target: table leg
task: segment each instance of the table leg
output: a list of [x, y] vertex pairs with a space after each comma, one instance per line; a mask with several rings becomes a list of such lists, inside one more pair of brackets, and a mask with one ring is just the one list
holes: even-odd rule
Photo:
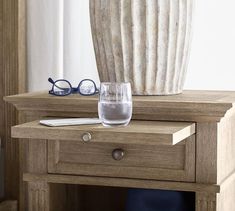
[[209, 193], [201, 192], [197, 192], [196, 195], [196, 211], [216, 211], [216, 193]]
[[29, 182], [28, 185], [28, 211], [49, 211], [50, 209], [49, 190], [49, 185], [48, 183], [39, 181], [40, 182]]

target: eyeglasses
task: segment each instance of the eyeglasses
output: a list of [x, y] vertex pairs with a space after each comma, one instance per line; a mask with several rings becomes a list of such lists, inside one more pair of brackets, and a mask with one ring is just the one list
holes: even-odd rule
[[68, 81], [64, 79], [60, 79], [55, 81], [51, 78], [48, 78], [48, 81], [53, 84], [52, 88], [49, 92], [49, 94], [55, 95], [58, 96], [64, 96], [77, 93], [84, 96], [89, 96], [97, 94], [99, 91], [94, 81], [90, 79], [85, 79], [80, 82], [77, 87], [72, 87], [71, 83]]

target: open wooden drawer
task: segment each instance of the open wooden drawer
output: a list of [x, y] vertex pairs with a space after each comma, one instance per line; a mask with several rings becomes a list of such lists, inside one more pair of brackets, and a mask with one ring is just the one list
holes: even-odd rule
[[57, 174], [83, 175], [117, 177], [149, 179], [182, 181], [195, 181], [195, 123], [177, 122], [147, 121], [132, 121], [130, 125], [126, 127], [106, 128], [100, 125], [67, 126], [65, 127], [47, 127], [39, 124], [39, 121], [32, 122], [12, 127], [12, 137], [17, 138], [26, 138], [38, 141], [34, 139], [44, 139], [48, 140], [48, 173]]

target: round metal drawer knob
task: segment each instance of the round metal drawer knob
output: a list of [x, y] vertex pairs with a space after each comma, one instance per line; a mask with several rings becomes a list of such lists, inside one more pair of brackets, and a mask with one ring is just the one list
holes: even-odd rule
[[82, 135], [82, 139], [84, 142], [88, 142], [91, 141], [92, 137], [90, 133], [88, 132], [87, 132]]
[[114, 151], [113, 149], [112, 155], [113, 159], [118, 161], [123, 159], [123, 158], [125, 154], [124, 150], [122, 149], [115, 149]]

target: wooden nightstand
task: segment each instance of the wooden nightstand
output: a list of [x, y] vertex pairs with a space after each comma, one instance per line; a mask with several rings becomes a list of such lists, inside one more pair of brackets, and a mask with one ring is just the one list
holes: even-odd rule
[[[7, 97], [6, 101], [13, 103], [20, 112], [22, 124], [12, 127], [12, 136], [19, 139], [20, 144], [22, 180], [26, 181], [20, 185], [22, 195], [20, 203], [21, 210], [71, 210], [82, 209], [84, 201], [84, 193], [77, 191], [86, 187], [78, 185], [75, 191], [71, 184], [119, 187], [123, 187], [123, 196], [127, 187], [187, 191], [196, 192], [196, 211], [235, 211], [235, 171], [235, 110], [233, 106], [235, 99], [235, 92], [195, 91], [186, 91], [182, 94], [173, 96], [138, 96], [134, 97], [134, 113], [132, 123], [126, 128], [105, 128], [101, 125], [85, 126], [72, 126], [57, 128], [52, 128], [40, 125], [38, 119], [50, 116], [57, 117], [92, 117], [97, 116], [97, 97], [83, 97], [76, 95], [64, 97], [57, 97], [42, 93], [33, 93]], [[95, 200], [86, 195], [86, 201]], [[112, 211], [119, 210], [113, 207]]]

